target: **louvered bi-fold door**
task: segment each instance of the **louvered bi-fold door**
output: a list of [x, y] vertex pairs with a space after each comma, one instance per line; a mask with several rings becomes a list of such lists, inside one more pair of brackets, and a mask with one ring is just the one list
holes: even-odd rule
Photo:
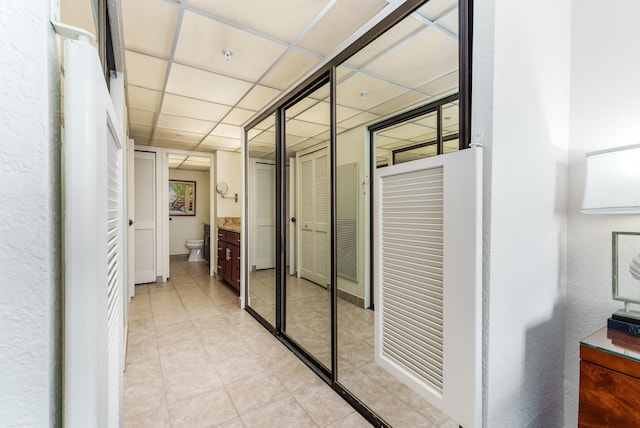
[[[120, 427], [122, 422], [122, 390], [125, 280], [123, 250], [124, 219], [122, 211], [123, 203], [123, 133], [121, 123], [122, 117], [117, 117], [102, 74], [102, 70], [95, 48], [86, 41], [66, 40], [65, 45], [65, 201], [65, 350], [64, 373], [64, 418], [66, 427]], [[112, 88], [117, 83], [123, 89], [123, 82], [112, 78]]]
[[376, 173], [374, 218], [375, 224], [375, 251], [376, 327], [375, 332], [376, 362], [465, 428], [481, 426], [481, 314], [480, 310], [481, 282], [481, 149], [475, 148], [378, 169]]
[[329, 256], [329, 169], [327, 149], [325, 148], [309, 154], [298, 156], [299, 174], [300, 204], [298, 211], [299, 215], [299, 226], [300, 276], [326, 288], [328, 282]]

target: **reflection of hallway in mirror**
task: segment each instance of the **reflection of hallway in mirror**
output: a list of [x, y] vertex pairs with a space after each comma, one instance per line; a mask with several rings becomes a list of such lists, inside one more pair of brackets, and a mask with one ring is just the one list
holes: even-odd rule
[[255, 271], [249, 273], [249, 281], [250, 285], [249, 292], [249, 306], [266, 320], [273, 326], [275, 325], [275, 300], [276, 296], [275, 289], [275, 280], [276, 269], [263, 269]]
[[338, 298], [338, 383], [348, 390], [364, 404], [393, 427], [413, 427], [422, 426], [427, 427], [458, 428], [458, 424], [374, 362], [374, 312], [360, 307]]
[[[338, 382], [383, 419], [394, 427], [420, 426], [450, 428], [458, 428], [457, 424], [374, 362], [374, 312], [338, 298]], [[287, 324], [287, 334], [327, 367], [331, 367], [330, 352], [330, 295], [329, 291], [309, 281], [287, 275], [287, 318], [294, 321]], [[275, 301], [275, 268], [250, 272], [251, 284], [251, 307], [275, 326]]]

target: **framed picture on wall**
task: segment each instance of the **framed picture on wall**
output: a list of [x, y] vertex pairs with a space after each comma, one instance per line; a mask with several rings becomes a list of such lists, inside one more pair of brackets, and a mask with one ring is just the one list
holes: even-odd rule
[[174, 180], [169, 180], [169, 214], [172, 216], [195, 216], [196, 210], [196, 181]]

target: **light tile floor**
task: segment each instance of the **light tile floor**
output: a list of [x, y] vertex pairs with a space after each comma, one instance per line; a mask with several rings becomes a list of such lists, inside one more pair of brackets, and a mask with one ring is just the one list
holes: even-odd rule
[[169, 282], [137, 286], [129, 311], [128, 349], [124, 382], [124, 426], [137, 428], [186, 427], [297, 427], [363, 427], [371, 426], [327, 385], [245, 311], [240, 310], [237, 293], [228, 286], [210, 277], [205, 263], [188, 263], [185, 257], [173, 257], [171, 263], [171, 278]]

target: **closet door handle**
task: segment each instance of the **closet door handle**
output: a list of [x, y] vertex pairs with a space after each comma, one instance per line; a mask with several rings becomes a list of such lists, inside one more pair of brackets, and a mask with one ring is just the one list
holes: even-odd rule
[[231, 254], [230, 256], [231, 251], [228, 247], [226, 250], [226, 259], [227, 261], [231, 260]]

